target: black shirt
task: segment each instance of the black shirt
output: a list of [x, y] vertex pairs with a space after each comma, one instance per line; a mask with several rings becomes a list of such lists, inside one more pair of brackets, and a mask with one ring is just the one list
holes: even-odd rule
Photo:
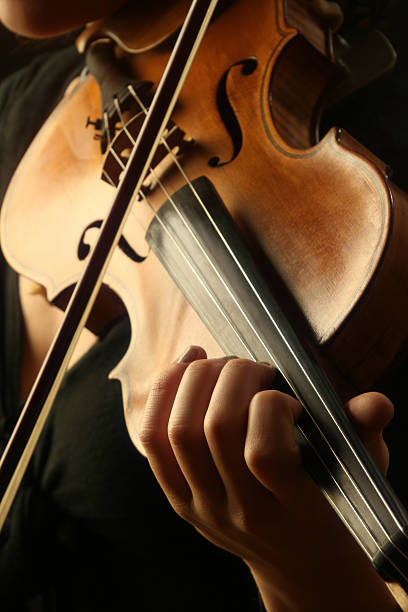
[[[70, 370], [59, 393], [48, 422], [0, 539], [0, 589], [2, 610], [66, 611], [150, 610], [220, 612], [226, 610], [248, 612], [259, 609], [258, 595], [248, 571], [242, 561], [214, 547], [173, 512], [144, 459], [133, 447], [125, 426], [119, 382], [108, 380], [108, 375], [125, 351], [129, 340], [129, 326], [126, 318], [118, 324]], [[82, 68], [82, 61], [72, 47], [35, 60], [28, 68], [11, 76], [0, 86], [0, 128], [1, 138], [0, 193], [4, 193], [14, 169], [31, 139], [62, 95], [67, 84]], [[20, 317], [16, 274], [2, 261], [0, 418], [1, 438], [4, 444], [19, 413], [18, 380], [20, 345]]]
[[[213, 547], [173, 513], [144, 460], [131, 445], [124, 422], [119, 384], [106, 377], [126, 349], [129, 337], [128, 322], [124, 320], [87, 354], [68, 374], [0, 541], [0, 591], [3, 610], [65, 611], [142, 610], [249, 611], [258, 609], [257, 595], [248, 572], [241, 561]], [[29, 67], [11, 76], [0, 88], [0, 129], [1, 137], [0, 192], [2, 198], [13, 171], [33, 136], [54, 107], [71, 78], [82, 69], [82, 61], [71, 47], [57, 53], [36, 59]], [[325, 124], [341, 125], [382, 159], [394, 167], [396, 183], [408, 190], [407, 175], [405, 171], [407, 87], [405, 64], [401, 61], [393, 72], [326, 113]], [[18, 383], [20, 321], [16, 277], [3, 262], [2, 266], [0, 420], [2, 442], [6, 441], [19, 410]], [[408, 485], [404, 471], [406, 452], [405, 434], [408, 416], [402, 380], [405, 367], [386, 388], [397, 406], [396, 417], [388, 432], [391, 449], [390, 477], [403, 501], [408, 506]]]

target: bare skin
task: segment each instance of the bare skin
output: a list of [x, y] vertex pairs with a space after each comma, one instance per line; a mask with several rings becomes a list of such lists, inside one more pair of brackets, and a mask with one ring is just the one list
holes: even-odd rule
[[[206, 360], [204, 351], [196, 347], [186, 358], [186, 362], [173, 364], [159, 379], [151, 392], [145, 412], [140, 437], [151, 466], [175, 511], [213, 543], [241, 557], [248, 565], [258, 585], [266, 607], [270, 612], [363, 611], [367, 610], [386, 611], [395, 610], [395, 603], [384, 583], [375, 573], [370, 564], [301, 465], [299, 451], [293, 436], [293, 425], [302, 410], [299, 403], [291, 397], [272, 390], [274, 373], [270, 366], [243, 360]], [[346, 408], [361, 436], [383, 469], [387, 467], [388, 453], [382, 438], [382, 430], [392, 416], [393, 408], [388, 399], [379, 394], [365, 394], [352, 400]]]
[[53, 0], [0, 0], [0, 21], [9, 29], [23, 35], [34, 38], [53, 37], [77, 29], [86, 23], [111, 14], [125, 4], [126, 0], [86, 0], [79, 2], [68, 0], [61, 0], [57, 2]]
[[[40, 38], [56, 36], [76, 29], [91, 21], [111, 15], [129, 0], [85, 0], [81, 2], [70, 0], [61, 0], [57, 2], [52, 0], [0, 0], [0, 21], [9, 29], [25, 36], [36, 38]], [[334, 30], [340, 26], [342, 19], [341, 11], [337, 3], [326, 0], [307, 0], [314, 12], [328, 22]], [[152, 13], [154, 10], [154, 3], [152, 3]], [[133, 0], [134, 4], [141, 0]], [[168, 0], [169, 5], [173, 0]]]
[[[85, 0], [81, 1], [61, 0], [57, 2], [53, 0], [0, 0], [0, 21], [10, 30], [32, 38], [56, 36], [80, 27], [89, 21], [106, 16], [117, 10], [124, 4], [126, 0]], [[20, 278], [20, 295], [22, 308], [23, 326], [22, 368], [20, 383], [20, 393], [22, 399], [26, 398], [30, 390], [51, 343], [60, 325], [63, 313], [47, 301], [45, 294], [40, 287], [27, 279]], [[81, 337], [78, 347], [71, 363], [75, 362], [94, 342], [96, 338], [86, 329]]]
[[[293, 440], [293, 424], [301, 410], [296, 400], [272, 390], [274, 373], [269, 366], [241, 360], [206, 360], [202, 349], [193, 349], [183, 363], [173, 364], [160, 378], [150, 394], [139, 435], [152, 468], [174, 509], [213, 543], [238, 555], [246, 562], [258, 585], [269, 612], [367, 611], [387, 612], [395, 609], [395, 604], [387, 589], [323, 498], [320, 492], [301, 467], [298, 449]], [[0, 0], [0, 20], [11, 30], [30, 37], [50, 37], [69, 31], [115, 11], [124, 4], [126, 0]], [[385, 471], [387, 463], [387, 451], [382, 439], [382, 431], [392, 414], [392, 405], [383, 395], [369, 394], [353, 399], [346, 409], [362, 438]], [[57, 325], [56, 312], [44, 299], [22, 281], [23, 310], [26, 323], [27, 362], [40, 364], [44, 351], [44, 336], [33, 321], [41, 320], [46, 331]], [[34, 301], [41, 310], [41, 317], [34, 316]], [[315, 5], [327, 9], [327, 3], [322, 0], [315, 0]]]

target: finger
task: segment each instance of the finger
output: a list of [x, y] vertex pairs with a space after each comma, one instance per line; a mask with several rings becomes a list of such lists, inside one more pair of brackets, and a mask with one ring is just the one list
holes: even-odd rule
[[249, 405], [252, 398], [257, 392], [272, 386], [274, 377], [274, 369], [267, 365], [240, 359], [236, 359], [226, 364], [221, 373], [213, 393], [204, 423], [204, 429], [207, 441], [213, 458], [228, 494], [229, 499], [239, 504], [239, 500], [251, 490], [255, 485], [253, 477], [249, 471], [244, 459], [244, 451]]
[[177, 360], [177, 363], [190, 363], [195, 360], [202, 359], [206, 359], [206, 354], [205, 350], [201, 347], [196, 345], [191, 345], [181, 354]]
[[394, 408], [392, 402], [386, 397], [379, 393], [372, 392], [363, 394], [352, 399], [345, 405], [345, 410], [365, 445], [371, 453], [381, 469], [385, 472], [388, 469], [389, 457], [388, 449], [383, 439], [383, 431], [392, 419], [394, 412]]
[[191, 347], [181, 357], [179, 361], [173, 364], [164, 372], [157, 379], [150, 390], [139, 429], [139, 439], [155, 476], [171, 502], [187, 503], [191, 497], [191, 493], [177, 462], [168, 438], [168, 423], [175, 398], [181, 381], [190, 361], [196, 356], [205, 356], [205, 352], [199, 347]]
[[257, 394], [251, 402], [249, 412], [248, 425], [245, 446], [245, 459], [249, 469], [256, 478], [280, 500], [286, 498], [296, 490], [299, 478], [305, 475], [301, 462], [300, 450], [294, 436], [294, 425], [301, 412], [301, 405], [296, 399], [278, 391], [268, 390]]
[[215, 504], [225, 496], [224, 487], [211, 455], [204, 432], [204, 421], [211, 398], [221, 372], [226, 365], [226, 359], [201, 360], [193, 362], [185, 372], [180, 384], [169, 420], [168, 431], [169, 440], [175, 457], [187, 483], [191, 490], [195, 503], [205, 504], [207, 508]]
[[[150, 432], [151, 428], [149, 419], [147, 419], [149, 412], [146, 412], [146, 406], [153, 408], [153, 404], [149, 403], [144, 405], [142, 410], [129, 410], [126, 414], [126, 421], [129, 433], [133, 443], [142, 455], [146, 456], [146, 452], [141, 441], [141, 432], [143, 427], [148, 437], [147, 440], [149, 440]], [[179, 368], [175, 366], [175, 370], [179, 371], [182, 376], [186, 367], [189, 363], [196, 359], [202, 359], [206, 358], [206, 352], [202, 347], [192, 345], [186, 349], [174, 363], [183, 363], [187, 365]], [[167, 379], [168, 372], [163, 372], [160, 379], [158, 376], [149, 392], [151, 396], [155, 394], [160, 390], [164, 391], [165, 385], [169, 386], [168, 391], [173, 393], [166, 398], [163, 392], [163, 400], [171, 401], [172, 396], [174, 398], [178, 385], [177, 379], [173, 381], [175, 386], [171, 390], [172, 382], [172, 378]], [[146, 402], [152, 402], [148, 395]], [[159, 394], [155, 400], [159, 402]], [[152, 418], [155, 413], [152, 413]]]

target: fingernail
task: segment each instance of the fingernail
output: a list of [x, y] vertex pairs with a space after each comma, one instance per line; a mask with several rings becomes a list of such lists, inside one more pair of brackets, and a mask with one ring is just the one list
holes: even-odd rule
[[190, 346], [185, 350], [177, 360], [178, 363], [188, 363], [193, 361], [198, 357], [200, 348], [196, 346]]
[[264, 361], [258, 361], [257, 363], [268, 366], [271, 368], [276, 369], [276, 367], [273, 363]]

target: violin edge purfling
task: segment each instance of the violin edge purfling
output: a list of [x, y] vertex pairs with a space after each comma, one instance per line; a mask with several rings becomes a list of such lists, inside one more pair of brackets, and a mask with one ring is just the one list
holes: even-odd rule
[[[236, 32], [236, 21], [227, 26], [228, 20], [243, 11], [249, 31], [253, 31], [255, 21], [249, 0], [233, 3], [211, 26], [208, 43], [203, 44], [200, 68], [193, 68], [174, 114], [176, 124], [197, 143], [183, 158], [193, 180], [205, 172], [229, 209], [239, 230], [250, 243], [257, 237], [255, 260], [264, 264], [261, 274], [268, 279], [269, 268], [274, 266], [283, 282], [290, 276], [285, 266], [292, 270], [295, 281], [287, 281], [294, 300], [307, 317], [312, 309], [297, 282], [304, 274], [306, 285], [311, 283], [307, 271], [314, 267], [321, 272], [333, 258], [329, 246], [337, 240], [338, 228], [327, 222], [345, 199], [349, 203], [370, 180], [374, 183], [369, 195], [375, 202], [375, 215], [381, 229], [370, 236], [370, 269], [375, 262], [386, 262], [386, 276], [375, 271], [371, 280], [366, 277], [367, 259], [361, 265], [364, 273], [355, 284], [357, 288], [369, 287], [368, 297], [357, 290], [340, 311], [347, 313], [356, 305], [364, 305], [359, 314], [352, 313], [350, 318], [357, 329], [367, 321], [371, 305], [383, 291], [393, 262], [398, 262], [404, 249], [403, 236], [394, 231], [399, 223], [406, 234], [407, 225], [404, 213], [395, 209], [407, 198], [390, 185], [388, 179], [372, 157], [334, 130], [318, 143], [314, 128], [318, 112], [313, 104], [309, 104], [304, 134], [298, 142], [292, 139], [301, 118], [283, 98], [300, 71], [294, 69], [283, 86], [276, 81], [291, 56], [315, 56], [317, 50], [297, 31], [286, 23], [283, 0], [275, 2], [273, 11], [267, 12], [270, 2], [262, 1], [259, 5], [266, 15], [263, 33], [270, 35], [257, 54], [257, 67], [249, 74], [242, 73], [243, 60], [254, 55], [254, 43], [245, 32], [236, 47], [215, 42], [221, 31]], [[131, 361], [128, 354], [113, 374], [123, 383], [125, 407], [128, 423], [132, 422], [131, 407], [143, 405], [146, 389], [156, 370], [174, 358], [190, 333], [204, 334], [192, 314], [183, 319], [188, 304], [162, 280], [161, 272], [156, 271], [152, 256], [147, 258], [139, 265], [141, 280], [134, 297], [125, 292], [124, 303], [132, 306], [141, 295], [150, 297], [137, 313], [131, 313], [134, 357], [142, 383], [133, 380], [127, 369]], [[336, 356], [343, 344], [344, 354], [350, 354], [350, 339], [341, 335], [346, 323], [335, 314], [325, 315], [329, 302], [337, 296], [334, 283], [347, 263], [342, 252], [336, 270], [329, 269], [328, 281], [322, 290], [318, 285], [319, 275], [314, 276], [312, 289], [321, 308], [312, 316], [318, 321], [327, 315], [326, 334], [319, 331], [313, 320], [309, 319], [312, 336], [324, 341], [330, 357]], [[283, 258], [277, 261], [274, 257], [279, 240], [287, 231], [287, 221], [292, 217], [300, 217], [298, 205], [306, 193], [310, 197], [302, 213], [308, 222], [294, 228], [294, 243], [314, 240], [325, 253], [324, 263], [317, 263], [313, 255], [293, 253], [291, 247], [283, 249]], [[128, 58], [136, 77], [155, 81], [163, 65], [163, 47]], [[224, 93], [240, 127], [243, 146], [234, 148], [216, 102], [221, 80], [225, 74]], [[372, 210], [368, 207], [361, 213], [347, 215], [344, 231], [352, 234], [343, 248], [344, 252], [355, 246], [353, 229], [362, 227], [363, 218], [369, 218]], [[329, 182], [335, 192], [348, 180], [353, 186], [330, 205], [328, 190], [318, 191], [318, 185]], [[110, 268], [105, 283], [115, 290], [123, 284], [116, 268]], [[286, 104], [286, 117], [294, 117], [292, 126], [285, 132], [278, 124], [277, 118]], [[313, 75], [313, 95], [323, 95], [327, 82]], [[269, 207], [276, 202], [286, 214], [277, 225]], [[221, 344], [229, 353], [230, 344], [222, 339], [214, 341], [203, 336], [213, 351]], [[24, 174], [20, 173], [12, 185], [8, 200], [18, 196], [18, 184]], [[394, 289], [399, 293], [408, 273], [401, 265], [398, 269], [399, 286]], [[164, 214], [163, 201], [152, 193], [152, 202], [159, 215]], [[325, 42], [327, 55], [323, 60], [331, 80], [333, 64]], [[170, 193], [178, 193], [180, 179], [170, 175]], [[178, 306], [175, 329], [168, 324], [170, 312]], [[75, 94], [59, 107], [62, 114], [75, 100]], [[303, 169], [301, 176], [294, 182], [294, 167], [298, 162]], [[161, 332], [168, 336], [171, 347], [163, 351]], [[329, 227], [328, 237], [324, 240], [319, 232], [321, 224]], [[263, 184], [272, 167], [276, 175], [269, 185]], [[247, 166], [250, 159], [264, 160], [262, 169], [255, 165]], [[343, 162], [350, 162], [347, 171], [336, 175]], [[148, 284], [152, 277], [160, 286], [159, 293]], [[223, 164], [205, 165], [217, 155]], [[379, 338], [384, 340], [389, 324], [379, 331]], [[192, 100], [200, 96], [202, 100], [191, 110]], [[180, 330], [179, 320], [187, 321], [184, 332]], [[316, 230], [311, 222], [317, 218], [320, 223]], [[361, 354], [353, 349], [353, 354], [359, 362]], [[93, 109], [98, 106], [93, 98], [89, 105]], [[168, 296], [163, 299], [160, 289], [168, 291]], [[361, 334], [355, 342], [356, 347], [362, 343]], [[26, 159], [33, 155], [38, 139]], [[301, 238], [300, 229], [305, 230], [306, 240]], [[393, 232], [388, 237], [383, 230], [388, 228]], [[348, 276], [339, 279], [346, 286]], [[317, 204], [323, 205], [323, 212], [319, 212]], [[179, 339], [171, 345], [176, 332]], [[43, 131], [40, 138], [46, 139], [47, 133]], [[135, 268], [127, 268], [136, 276]], [[353, 363], [348, 371], [357, 369]], [[248, 185], [241, 182], [245, 175]], [[161, 310], [160, 299], [166, 304]], [[305, 404], [304, 394], [298, 391]], [[364, 194], [357, 202], [364, 202]], [[250, 135], [256, 129], [256, 138]]]

